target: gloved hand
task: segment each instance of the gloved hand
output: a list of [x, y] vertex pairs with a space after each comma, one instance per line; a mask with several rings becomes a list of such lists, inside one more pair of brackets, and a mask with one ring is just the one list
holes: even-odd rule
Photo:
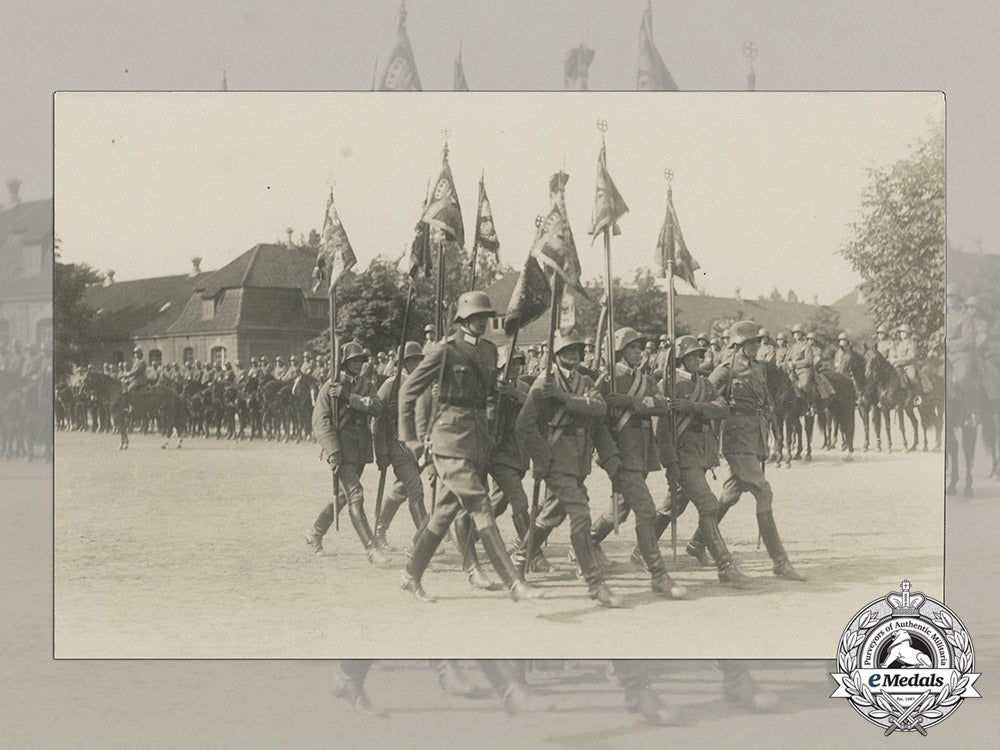
[[670, 482], [677, 482], [680, 478], [680, 471], [678, 463], [673, 462], [666, 465], [665, 470], [665, 475], [669, 483]]
[[671, 411], [675, 412], [696, 414], [699, 410], [698, 404], [688, 399], [673, 399], [670, 403]]
[[331, 453], [326, 456], [326, 460], [332, 471], [336, 472], [339, 470], [341, 463], [341, 457], [339, 452], [334, 452], [336, 453]]
[[625, 394], [616, 393], [612, 393], [605, 396], [605, 401], [610, 408], [631, 408], [633, 405], [633, 398]]
[[615, 455], [605, 461], [603, 467], [610, 479], [613, 480], [622, 467], [622, 462], [619, 456]]
[[560, 401], [564, 400], [565, 394], [555, 383], [553, 379], [547, 379], [543, 384], [541, 391], [542, 398], [553, 399]]
[[376, 461], [376, 465], [379, 471], [381, 472], [387, 469], [390, 465], [390, 460], [388, 455], [384, 454], [379, 454], [375, 456]]
[[342, 384], [338, 382], [334, 382], [330, 384], [329, 391], [330, 396], [334, 398], [340, 398], [342, 394], [344, 389]]

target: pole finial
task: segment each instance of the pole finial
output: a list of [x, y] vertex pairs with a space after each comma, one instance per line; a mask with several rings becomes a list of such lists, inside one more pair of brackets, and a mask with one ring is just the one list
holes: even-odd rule
[[674, 177], [674, 173], [672, 169], [668, 168], [665, 168], [663, 174], [665, 178], [670, 186]]
[[606, 119], [601, 118], [597, 120], [597, 127], [599, 131], [603, 134], [608, 130], [608, 123]]
[[536, 228], [542, 227], [541, 226], [544, 220], [543, 216], [539, 215], [538, 214], [535, 218], [535, 224]]

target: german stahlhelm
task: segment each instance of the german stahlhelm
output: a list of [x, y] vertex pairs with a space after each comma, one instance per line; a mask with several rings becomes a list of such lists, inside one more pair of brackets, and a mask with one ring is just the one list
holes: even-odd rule
[[343, 346], [342, 353], [341, 362], [345, 363], [353, 359], [360, 358], [365, 358], [365, 354], [361, 345], [356, 342], [348, 342]]
[[694, 336], [688, 335], [684, 335], [679, 338], [675, 345], [675, 356], [677, 361], [680, 362], [689, 354], [697, 352], [704, 353], [706, 349]]
[[745, 320], [735, 323], [729, 330], [730, 345], [740, 345], [751, 340], [760, 340], [759, 327], [752, 321]]
[[[509, 346], [506, 345], [498, 349], [498, 368], [503, 368], [505, 367], [510, 356], [511, 350]], [[519, 349], [515, 348], [513, 351], [513, 361], [519, 361], [523, 364], [526, 360], [524, 353]]]
[[804, 329], [802, 325], [798, 323], [795, 323], [791, 328], [791, 332], [794, 333], [798, 332], [799, 333], [804, 333]]
[[419, 358], [423, 357], [422, 345], [415, 341], [407, 341], [404, 347], [403, 358], [404, 361], [411, 358]]
[[479, 291], [472, 291], [464, 293], [458, 298], [455, 317], [456, 320], [464, 320], [472, 316], [479, 314], [485, 314], [494, 315], [496, 311], [493, 307], [489, 297], [485, 292]]
[[585, 341], [579, 334], [572, 330], [567, 332], [557, 331], [554, 338], [553, 348], [553, 352], [557, 353], [572, 346], [585, 347]]
[[620, 353], [630, 344], [638, 341], [641, 345], [644, 341], [644, 337], [639, 334], [636, 330], [630, 327], [624, 327], [619, 329], [615, 332], [614, 339], [615, 352]]

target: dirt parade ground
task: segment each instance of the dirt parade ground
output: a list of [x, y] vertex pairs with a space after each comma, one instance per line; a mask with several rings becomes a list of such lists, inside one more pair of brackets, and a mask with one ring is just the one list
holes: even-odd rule
[[[943, 562], [942, 454], [857, 453], [851, 463], [835, 452], [818, 452], [812, 462], [767, 470], [775, 490], [776, 518], [792, 561], [811, 581], [799, 584], [774, 577], [765, 549], [758, 549], [753, 499], [748, 494], [726, 518], [722, 528], [744, 570], [757, 580], [751, 592], [719, 586], [713, 569], [701, 569], [683, 548], [697, 521], [692, 507], [678, 524], [678, 561], [671, 560], [669, 530], [660, 545], [676, 578], [690, 589], [690, 601], [666, 601], [650, 592], [648, 574], [628, 562], [635, 538], [631, 518], [603, 545], [612, 562], [609, 583], [627, 598], [625, 610], [596, 608], [568, 558], [568, 523], [556, 530], [545, 549], [554, 570], [532, 578], [547, 590], [546, 600], [515, 604], [502, 593], [473, 590], [462, 573], [456, 548], [446, 539], [423, 583], [440, 601], [431, 605], [416, 602], [399, 588], [399, 573], [414, 525], [402, 507], [387, 536], [395, 550], [387, 567], [370, 565], [345, 512], [339, 533], [328, 533], [325, 556], [313, 556], [302, 538], [330, 494], [331, 478], [313, 444], [236, 443], [202, 438], [186, 441], [182, 450], [162, 450], [155, 436], [134, 436], [129, 451], [117, 451], [114, 436], [71, 432], [57, 434], [55, 512], [55, 655], [90, 658], [257, 657], [289, 658], [470, 656], [539, 657], [687, 657], [826, 658], [849, 617], [876, 593], [895, 589], [905, 576], [933, 597], [942, 593]], [[604, 473], [594, 473], [588, 483], [594, 509], [608, 506], [610, 486]], [[367, 513], [372, 516], [378, 474], [373, 465], [364, 474]], [[505, 541], [514, 538], [509, 513], [499, 520]], [[650, 477], [654, 497], [666, 492], [664, 478]], [[723, 466], [714, 485], [717, 492], [727, 471]]]

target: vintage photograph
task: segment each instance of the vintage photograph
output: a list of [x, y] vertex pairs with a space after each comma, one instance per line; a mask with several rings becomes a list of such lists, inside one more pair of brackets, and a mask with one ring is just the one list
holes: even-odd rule
[[905, 574], [937, 592], [943, 583], [942, 438], [943, 405], [944, 97], [939, 93], [600, 94], [476, 93], [388, 97], [374, 93], [60, 93], [55, 98], [55, 235], [90, 323], [75, 336], [56, 390], [55, 559], [55, 653], [57, 657], [681, 657], [822, 658], [844, 625], [827, 617], [830, 607], [852, 607], [873, 585], [894, 588]]

